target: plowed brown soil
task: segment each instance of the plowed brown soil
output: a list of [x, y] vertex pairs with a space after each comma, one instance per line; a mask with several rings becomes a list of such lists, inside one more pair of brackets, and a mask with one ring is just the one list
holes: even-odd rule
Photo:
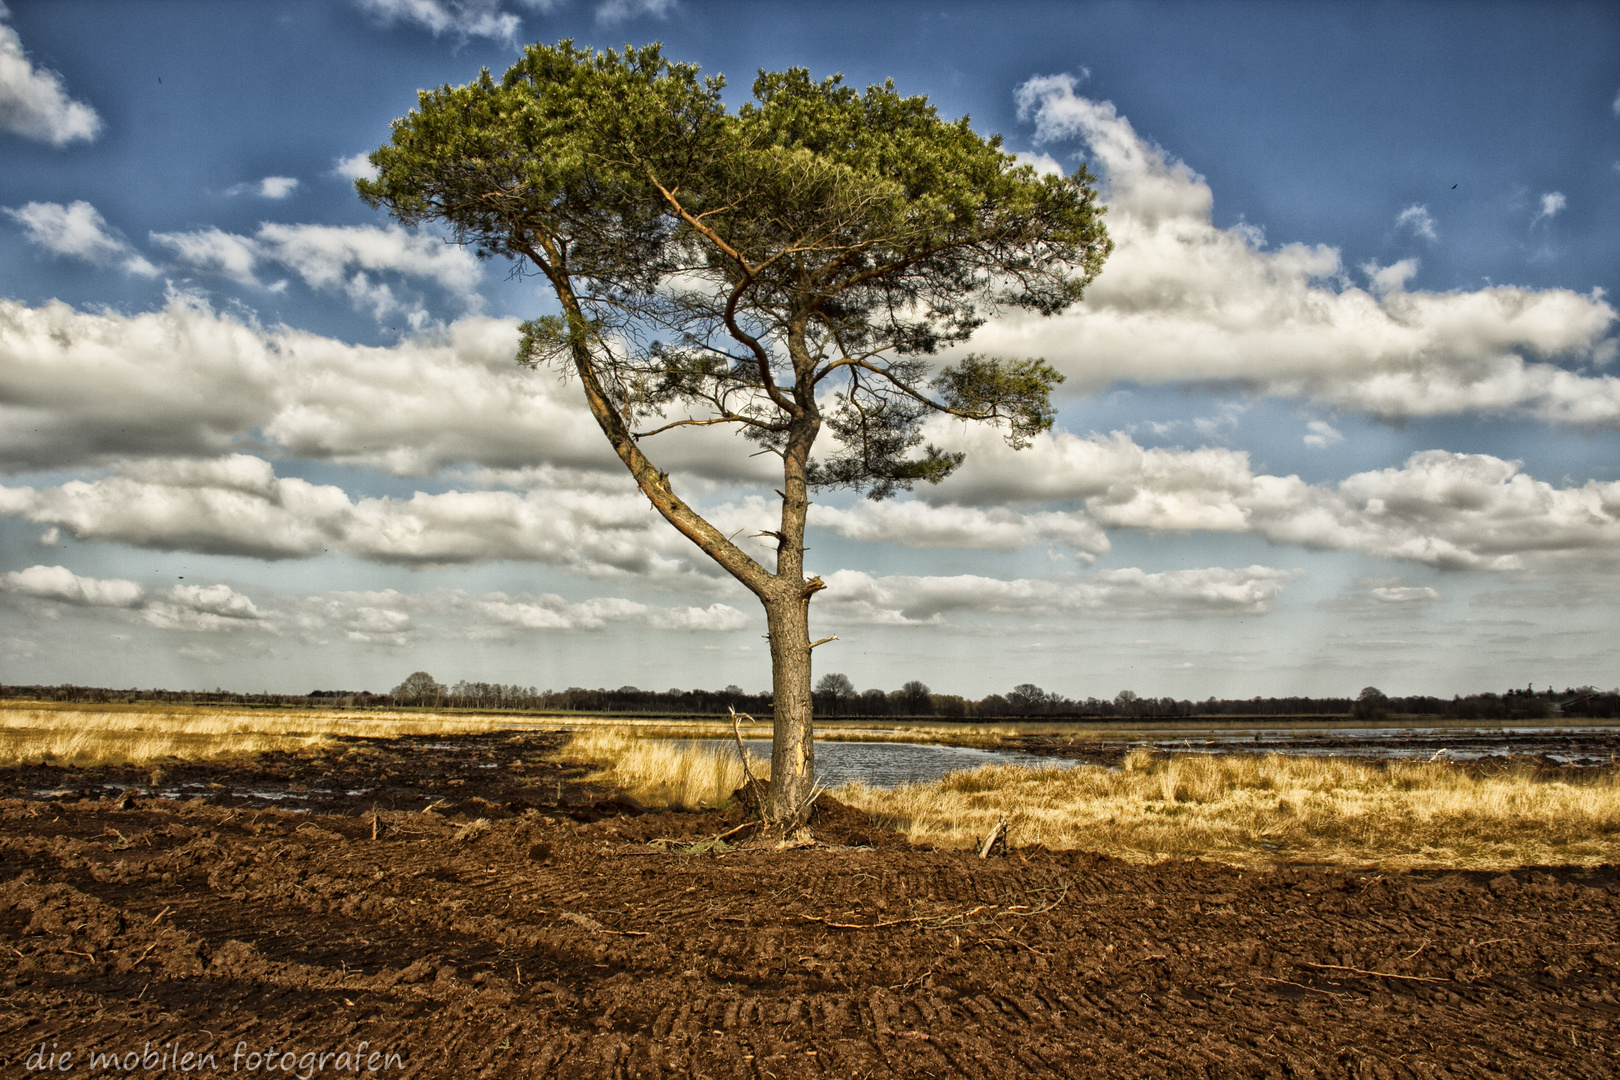
[[1601, 870], [1372, 875], [1298, 866], [1253, 873], [1197, 862], [1138, 867], [1077, 852], [1027, 851], [983, 861], [966, 852], [918, 850], [833, 803], [813, 825], [821, 847], [691, 851], [740, 822], [740, 811], [645, 815], [581, 783], [582, 770], [535, 762], [557, 736], [506, 735], [350, 744], [322, 755], [147, 770], [24, 768], [0, 772], [0, 915], [0, 1075], [192, 1072], [282, 1076], [593, 1077], [1614, 1077], [1620, 873]]

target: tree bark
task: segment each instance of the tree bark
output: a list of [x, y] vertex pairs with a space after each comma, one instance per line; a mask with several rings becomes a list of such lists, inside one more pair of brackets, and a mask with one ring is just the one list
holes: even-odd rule
[[799, 815], [806, 809], [814, 784], [813, 708], [811, 692], [811, 652], [808, 625], [809, 596], [787, 596], [765, 603], [770, 642], [773, 682], [773, 725], [772, 766], [767, 817], [790, 826], [803, 825]]

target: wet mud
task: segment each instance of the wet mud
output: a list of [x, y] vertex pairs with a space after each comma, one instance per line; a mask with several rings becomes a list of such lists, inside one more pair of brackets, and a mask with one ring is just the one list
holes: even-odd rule
[[651, 814], [583, 782], [584, 770], [540, 760], [560, 737], [527, 733], [434, 740], [356, 741], [318, 755], [268, 755], [248, 765], [163, 765], [160, 772], [33, 767], [0, 771], [0, 1076], [172, 1073], [453, 1077], [1613, 1077], [1617, 1060], [1620, 870], [1527, 868], [1509, 874], [1407, 873], [1384, 875], [1295, 866], [1253, 873], [1195, 861], [1140, 867], [1079, 852], [1016, 851], [1000, 859], [919, 848], [828, 800], [806, 848], [749, 847], [740, 810]]

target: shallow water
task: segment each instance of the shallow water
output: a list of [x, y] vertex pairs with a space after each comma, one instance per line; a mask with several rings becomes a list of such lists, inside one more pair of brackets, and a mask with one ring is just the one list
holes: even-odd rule
[[[1166, 753], [1275, 753], [1312, 757], [1337, 756], [1377, 759], [1466, 761], [1507, 755], [1540, 757], [1553, 764], [1593, 767], [1613, 764], [1620, 745], [1620, 732], [1613, 726], [1459, 728], [1455, 727], [1330, 727], [1326, 725], [1295, 728], [1202, 729], [1147, 727], [1132, 731], [1099, 732], [1094, 740], [1081, 735], [1074, 748], [1147, 748]], [[815, 745], [817, 775], [831, 788], [854, 779], [881, 788], [933, 780], [951, 772], [995, 764], [1066, 768], [1077, 763], [1073, 759], [1009, 751], [997, 751], [908, 742], [845, 742], [822, 738]], [[771, 742], [767, 739], [744, 739], [754, 761], [769, 761]], [[734, 751], [731, 739], [676, 740]]]
[[1443, 727], [1361, 727], [1226, 730], [1144, 729], [1121, 741], [1134, 746], [1148, 746], [1167, 753], [1280, 753], [1302, 756], [1340, 756], [1408, 760], [1472, 760], [1510, 755], [1541, 757], [1554, 764], [1588, 767], [1613, 764], [1620, 742], [1614, 725], [1557, 727], [1508, 726], [1483, 728]]
[[[993, 764], [1045, 768], [1065, 768], [1077, 763], [1071, 760], [1023, 753], [905, 742], [843, 742], [822, 739], [815, 743], [816, 774], [819, 780], [831, 788], [857, 779], [872, 787], [889, 788], [905, 783], [930, 781], [950, 773]], [[771, 753], [771, 741], [767, 739], [744, 739], [753, 761], [767, 766]], [[711, 746], [720, 751], [735, 754], [735, 740], [679, 740], [683, 744]]]

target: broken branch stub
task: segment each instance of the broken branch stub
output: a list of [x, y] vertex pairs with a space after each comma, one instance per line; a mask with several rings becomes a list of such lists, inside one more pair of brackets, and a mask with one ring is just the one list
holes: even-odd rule
[[1007, 818], [1001, 817], [982, 842], [978, 851], [978, 858], [986, 859], [997, 853], [1005, 854], [1007, 850], [1006, 836], [1009, 823]]

